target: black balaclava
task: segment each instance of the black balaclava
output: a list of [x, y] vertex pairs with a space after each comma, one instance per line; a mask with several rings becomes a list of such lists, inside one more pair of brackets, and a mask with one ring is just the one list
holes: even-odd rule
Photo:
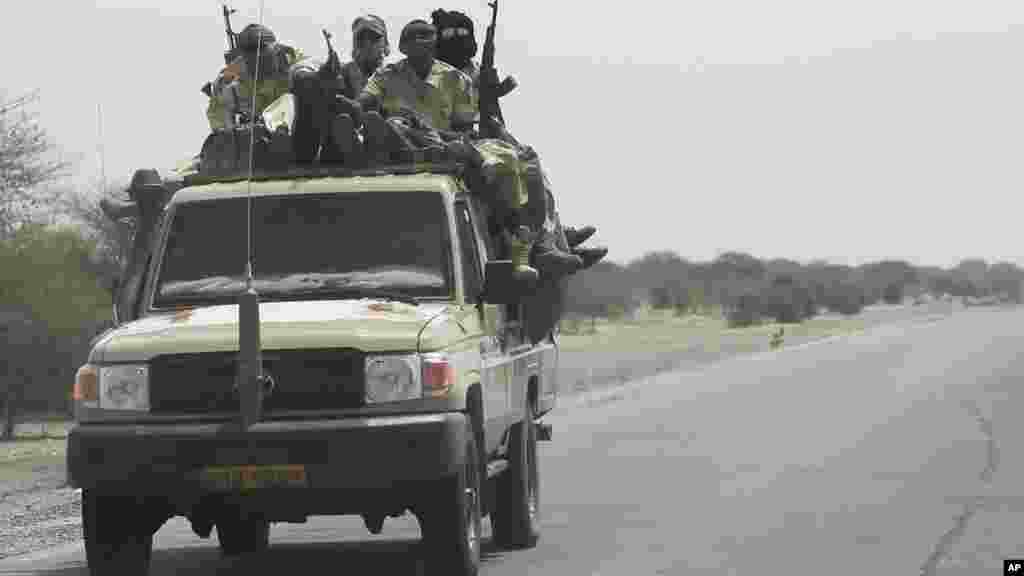
[[473, 21], [465, 14], [461, 12], [438, 9], [431, 14], [432, 22], [437, 31], [438, 36], [436, 54], [437, 59], [457, 68], [462, 69], [466, 68], [476, 54], [478, 48], [475, 38]]

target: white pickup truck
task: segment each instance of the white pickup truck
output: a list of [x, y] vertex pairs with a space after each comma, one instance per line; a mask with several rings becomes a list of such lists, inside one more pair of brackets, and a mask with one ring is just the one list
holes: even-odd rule
[[[68, 474], [71, 485], [83, 490], [83, 523], [88, 564], [93, 574], [144, 574], [148, 571], [154, 534], [171, 516], [187, 516], [198, 536], [209, 539], [214, 526], [223, 554], [233, 555], [267, 548], [271, 522], [304, 522], [310, 515], [361, 515], [370, 531], [378, 534], [386, 517], [415, 513], [432, 561], [447, 574], [476, 575], [480, 563], [481, 516], [491, 515], [496, 544], [532, 548], [539, 536], [539, 479], [535, 444], [551, 438], [551, 428], [539, 420], [556, 405], [558, 353], [554, 330], [536, 343], [525, 337], [522, 295], [494, 239], [487, 233], [484, 209], [465, 187], [456, 168], [434, 165], [399, 169], [261, 177], [248, 181], [195, 177], [174, 193], [166, 206], [142, 284], [136, 316], [97, 337], [75, 381], [76, 423], [68, 439]], [[246, 267], [249, 237], [254, 255], [251, 286], [259, 296], [248, 311], [239, 302], [249, 283]], [[256, 379], [244, 378], [246, 354], [256, 359]]]

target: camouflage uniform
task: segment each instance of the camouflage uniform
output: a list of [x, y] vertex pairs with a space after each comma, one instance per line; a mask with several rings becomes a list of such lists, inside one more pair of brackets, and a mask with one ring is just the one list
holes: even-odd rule
[[[249, 70], [244, 56], [239, 56], [227, 66], [222, 69], [212, 84], [212, 92], [207, 109], [207, 118], [212, 131], [222, 130], [228, 127], [226, 119], [229, 104], [251, 119], [263, 111], [266, 107], [285, 94], [289, 93], [291, 85], [291, 74], [295, 67], [303, 61], [304, 56], [301, 50], [279, 43], [268, 29], [263, 28], [261, 33], [259, 25], [252, 25], [239, 33], [239, 48], [253, 51], [257, 42], [263, 42], [264, 57], [272, 58], [272, 69], [270, 74], [261, 71], [261, 76], [254, 90], [253, 71]], [[255, 114], [250, 110], [255, 89]], [[237, 102], [230, 101], [237, 93]]]
[[[256, 113], [260, 113], [270, 104], [288, 92], [290, 88], [290, 77], [289, 72], [292, 66], [300, 62], [303, 56], [300, 50], [285, 46], [280, 46], [284, 53], [284, 59], [287, 67], [274, 76], [260, 79], [256, 89]], [[207, 117], [211, 130], [221, 130], [226, 128], [225, 120], [226, 106], [222, 95], [228, 83], [225, 73], [231, 67], [225, 67], [213, 84], [214, 91], [207, 108]], [[255, 115], [248, 113], [252, 103], [253, 89], [253, 80], [240, 56], [232, 65], [240, 70], [238, 88], [238, 109], [251, 118]]]
[[386, 66], [369, 79], [364, 92], [377, 97], [387, 115], [400, 116], [407, 110], [411, 110], [423, 116], [435, 130], [451, 131], [453, 124], [470, 124], [477, 113], [477, 103], [471, 79], [455, 68], [439, 60], [435, 60], [426, 79], [421, 79], [406, 58], [397, 63]]

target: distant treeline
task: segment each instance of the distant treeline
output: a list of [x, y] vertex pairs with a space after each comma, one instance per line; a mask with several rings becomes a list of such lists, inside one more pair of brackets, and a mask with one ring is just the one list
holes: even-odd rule
[[859, 313], [865, 306], [877, 303], [900, 303], [909, 298], [936, 297], [982, 298], [1021, 303], [1024, 270], [1014, 264], [1003, 262], [989, 263], [982, 259], [966, 259], [951, 269], [914, 266], [904, 261], [886, 260], [853, 267], [818, 261], [805, 264], [785, 259], [763, 260], [743, 252], [728, 252], [709, 262], [689, 261], [672, 252], [652, 252], [623, 266], [612, 262], [603, 262], [571, 278], [567, 311], [571, 315], [613, 317], [630, 313], [643, 305], [658, 309], [674, 309], [680, 314], [716, 309], [722, 311], [734, 326], [752, 325], [764, 320], [799, 322], [825, 310], [848, 315]]

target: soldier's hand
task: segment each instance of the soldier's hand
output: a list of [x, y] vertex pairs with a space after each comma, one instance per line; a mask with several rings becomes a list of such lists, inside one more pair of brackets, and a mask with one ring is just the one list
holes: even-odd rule
[[241, 61], [236, 60], [224, 68], [222, 72], [222, 76], [226, 82], [230, 83], [241, 78], [242, 66]]

